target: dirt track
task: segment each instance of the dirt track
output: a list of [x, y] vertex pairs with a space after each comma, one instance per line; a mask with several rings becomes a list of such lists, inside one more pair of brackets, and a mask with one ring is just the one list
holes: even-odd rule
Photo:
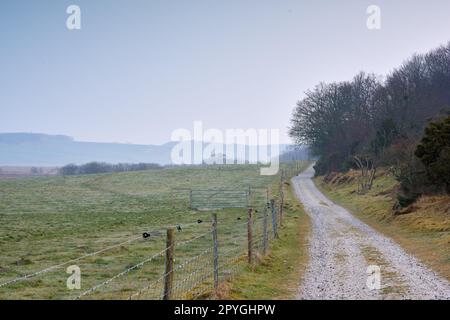
[[[450, 299], [450, 283], [437, 275], [431, 270], [405, 251], [392, 240], [384, 236], [356, 218], [345, 209], [335, 204], [319, 191], [311, 179], [314, 173], [312, 167], [292, 179], [296, 194], [303, 204], [312, 221], [312, 229], [310, 241], [310, 262], [298, 294], [298, 299]], [[370, 264], [380, 266], [381, 288], [370, 290], [367, 284], [369, 274], [367, 269]]]

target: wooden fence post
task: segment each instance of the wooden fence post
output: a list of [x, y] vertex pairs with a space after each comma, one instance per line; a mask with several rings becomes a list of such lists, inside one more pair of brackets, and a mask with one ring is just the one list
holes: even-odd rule
[[166, 250], [165, 268], [164, 281], [164, 289], [163, 300], [171, 300], [172, 296], [173, 280], [173, 276], [174, 254], [174, 229], [170, 228], [171, 229], [167, 229]]
[[284, 197], [283, 187], [284, 183], [284, 170], [282, 170], [280, 185], [279, 193], [280, 199], [279, 219], [279, 224], [281, 228], [283, 221], [283, 215]]
[[214, 288], [216, 292], [217, 292], [219, 281], [219, 259], [218, 246], [217, 225], [217, 214], [213, 212], [212, 216], [213, 222], [212, 228], [213, 227], [212, 231], [213, 239], [213, 248], [214, 246], [213, 253], [214, 257], [213, 258], [213, 263], [214, 271], [213, 269], [214, 275]]
[[249, 208], [248, 211], [248, 221], [247, 225], [248, 237], [248, 263], [251, 264], [253, 263], [253, 229], [252, 231], [253, 223], [253, 215], [252, 208]]
[[268, 250], [268, 215], [269, 203], [267, 203], [267, 205], [265, 209], [264, 208], [263, 227], [263, 254], [266, 255]]
[[284, 203], [283, 196], [281, 196], [280, 203], [280, 210], [279, 214], [280, 218], [279, 216], [280, 227], [284, 226], [283, 225], [283, 207]]
[[272, 222], [273, 233], [275, 238], [278, 238], [277, 222], [276, 211], [275, 204], [275, 200], [273, 199], [271, 199], [270, 204], [271, 204]]
[[281, 187], [280, 194], [280, 201], [279, 218], [279, 222], [280, 228], [283, 224], [283, 214], [284, 198], [284, 193], [282, 188]]

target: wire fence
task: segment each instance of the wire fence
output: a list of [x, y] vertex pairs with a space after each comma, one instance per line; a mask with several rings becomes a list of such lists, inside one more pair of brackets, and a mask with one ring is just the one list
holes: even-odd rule
[[[270, 204], [266, 204], [262, 211], [257, 211], [252, 208], [247, 209], [248, 216], [246, 221], [226, 225], [222, 228], [216, 214], [212, 214], [212, 230], [205, 236], [210, 236], [210, 243], [205, 245], [200, 253], [183, 261], [167, 270], [167, 259], [174, 259], [170, 256], [166, 257], [166, 269], [162, 276], [156, 280], [150, 282], [136, 292], [130, 295], [128, 299], [194, 299], [208, 292], [216, 292], [219, 288], [219, 283], [232, 277], [246, 261], [251, 264], [257, 263], [257, 257], [261, 257], [267, 254], [269, 250], [269, 242], [277, 237], [277, 226], [269, 228], [269, 221], [279, 221], [279, 216], [274, 201]], [[169, 252], [171, 247], [175, 248], [171, 255], [176, 256], [177, 252], [176, 248], [185, 244], [194, 244], [200, 237], [180, 243], [169, 241], [165, 252]]]
[[[211, 209], [211, 221], [197, 221], [181, 225], [167, 225], [109, 246], [19, 277], [0, 283], [0, 289], [39, 277], [70, 265], [89, 259], [93, 259], [118, 250], [125, 250], [121, 259], [136, 260], [132, 249], [123, 249], [137, 242], [145, 245], [146, 241], [153, 241], [152, 250], [145, 250], [146, 256], [135, 262], [129, 263], [123, 268], [112, 272], [106, 276], [98, 273], [100, 259], [85, 264], [82, 274], [83, 290], [77, 290], [69, 298], [74, 299], [128, 299], [132, 300], [145, 299], [193, 299], [204, 298], [218, 292], [221, 283], [238, 274], [246, 264], [256, 265], [269, 251], [271, 242], [278, 237], [279, 227], [282, 222], [284, 197], [283, 186], [289, 177], [299, 172], [292, 168], [290, 172], [281, 174], [278, 192], [271, 194], [269, 188], [249, 188], [245, 190], [198, 190], [194, 193], [190, 189], [190, 205], [198, 204], [197, 208]], [[218, 214], [216, 209], [225, 207], [240, 208], [241, 214], [230, 216], [226, 214]], [[189, 237], [183, 232], [190, 228], [194, 228], [195, 232], [188, 233]], [[272, 200], [269, 195], [276, 195]]]
[[198, 222], [186, 224], [170, 225], [164, 226], [156, 230], [144, 232], [141, 236], [132, 237], [129, 239], [107, 247], [86, 254], [73, 259], [68, 260], [45, 268], [34, 272], [23, 275], [13, 279], [8, 280], [4, 282], [0, 283], [0, 288], [22, 281], [36, 277], [56, 270], [69, 265], [104, 253], [131, 244], [140, 240], [161, 235], [163, 231], [169, 228], [174, 228], [174, 227], [186, 229], [187, 228], [198, 224]]

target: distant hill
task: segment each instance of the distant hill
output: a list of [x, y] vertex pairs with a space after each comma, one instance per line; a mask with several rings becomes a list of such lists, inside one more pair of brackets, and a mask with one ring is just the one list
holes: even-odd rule
[[[102, 143], [77, 141], [68, 136], [62, 135], [53, 135], [29, 133], [0, 133], [0, 165], [5, 166], [62, 166], [71, 163], [78, 164], [82, 164], [93, 161], [113, 163], [137, 163], [141, 162], [150, 163], [157, 163], [162, 165], [171, 164], [171, 151], [173, 147], [178, 142], [170, 142], [160, 145], [143, 145], [112, 143]], [[280, 153], [290, 148], [290, 145], [280, 145]]]
[[174, 143], [169, 143], [162, 145], [136, 145], [130, 144], [86, 142], [76, 141], [70, 137], [62, 135], [31, 134], [29, 133], [5, 133], [0, 135], [0, 165], [25, 166], [59, 166], [71, 163], [80, 164], [92, 161], [97, 161], [114, 163], [125, 162], [131, 163], [146, 162], [152, 162], [162, 164], [170, 164], [170, 153]]

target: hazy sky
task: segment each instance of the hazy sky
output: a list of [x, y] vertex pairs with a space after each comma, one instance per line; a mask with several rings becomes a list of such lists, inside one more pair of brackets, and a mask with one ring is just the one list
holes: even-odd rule
[[[292, 110], [305, 91], [321, 81], [348, 80], [360, 70], [386, 74], [415, 52], [425, 52], [450, 40], [450, 0], [370, 0], [285, 1], [275, 0], [166, 0], [162, 1], [150, 0], [70, 0], [37, 1], [1, 0], [0, 5], [0, 132], [34, 132], [71, 135], [78, 140], [154, 144], [168, 142], [173, 130], [179, 128], [191, 129], [193, 120], [202, 120], [206, 128], [280, 128], [283, 142], [288, 142], [287, 129]], [[82, 30], [69, 31], [66, 27], [66, 9], [71, 3], [81, 7]], [[368, 31], [366, 8], [372, 4], [381, 6], [382, 28], [378, 31]]]

